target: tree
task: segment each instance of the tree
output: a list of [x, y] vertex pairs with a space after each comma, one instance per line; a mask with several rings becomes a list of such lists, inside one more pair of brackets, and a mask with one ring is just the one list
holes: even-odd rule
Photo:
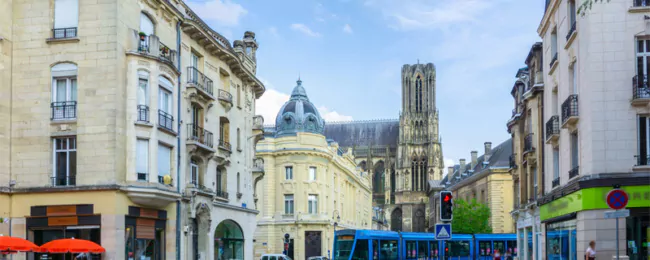
[[[578, 15], [579, 13], [582, 17], [583, 16], [586, 14], [587, 9], [591, 9], [594, 2], [598, 3], [599, 2], [604, 2], [604, 0], [584, 0], [582, 4], [578, 7], [577, 12]], [[612, 0], [607, 0], [605, 1], [609, 2]]]
[[460, 199], [454, 199], [454, 205], [452, 225], [452, 229], [453, 233], [463, 234], [492, 233], [492, 229], [489, 223], [490, 213], [490, 209], [486, 204], [478, 202], [474, 199], [470, 202]]

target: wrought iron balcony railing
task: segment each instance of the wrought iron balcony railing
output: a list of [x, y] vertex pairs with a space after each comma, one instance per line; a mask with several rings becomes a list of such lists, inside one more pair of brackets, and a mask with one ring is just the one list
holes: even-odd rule
[[560, 177], [555, 178], [552, 182], [552, 187], [554, 188], [560, 185]]
[[220, 189], [217, 189], [216, 194], [216, 196], [224, 199], [228, 199], [229, 197], [229, 196], [228, 192], [226, 192]]
[[207, 93], [212, 96], [213, 94], [213, 81], [202, 73], [197, 68], [193, 67], [189, 67], [187, 68], [188, 74], [188, 83], [194, 84], [196, 87]]
[[175, 50], [170, 49], [170, 48], [161, 42], [158, 44], [160, 45], [159, 49], [160, 53], [160, 56], [159, 56], [161, 59], [171, 63], [174, 63], [175, 56]]
[[213, 133], [210, 132], [201, 127], [194, 124], [189, 124], [187, 125], [188, 129], [188, 139], [191, 140], [196, 141], [211, 148], [213, 147]]
[[51, 119], [54, 120], [76, 119], [76, 108], [77, 102], [75, 101], [65, 101], [61, 102], [53, 102], [51, 103], [52, 113]]
[[76, 184], [76, 176], [74, 175], [69, 175], [67, 176], [61, 176], [51, 177], [52, 182], [52, 186], [75, 186]]
[[549, 65], [550, 67], [554, 67], [553, 66], [557, 61], [558, 57], [558, 53], [556, 52], [552, 58]]
[[161, 42], [158, 36], [154, 35], [140, 35], [133, 29], [135, 39], [133, 39], [133, 44], [137, 44], [134, 47], [132, 44], [130, 48], [134, 49], [137, 48], [137, 52], [146, 55], [151, 56], [158, 57], [159, 60], [172, 65], [176, 68], [177, 61], [176, 59], [177, 55], [177, 51], [170, 48], [166, 45]]
[[648, 79], [647, 75], [637, 75], [633, 77], [633, 99], [650, 98], [650, 88], [648, 84]]
[[170, 131], [173, 131], [173, 116], [162, 110], [158, 110], [158, 125], [161, 127]]
[[636, 161], [636, 166], [645, 166], [650, 165], [650, 156], [644, 156], [636, 155], [635, 158], [637, 162]]
[[564, 101], [561, 107], [562, 111], [562, 122], [564, 125], [569, 118], [578, 116], [578, 95], [576, 94], [572, 94]]
[[227, 91], [220, 89], [219, 88], [218, 95], [218, 99], [222, 101], [224, 101], [228, 103], [232, 104], [232, 94]]
[[573, 21], [573, 22], [569, 31], [566, 37], [567, 42], [571, 37], [571, 35], [575, 32], [576, 28], [576, 21]]
[[138, 105], [137, 108], [137, 121], [149, 123], [149, 107], [145, 105]]
[[553, 115], [546, 123], [546, 140], [548, 140], [555, 136], [559, 136], [560, 131], [559, 130], [559, 119], [557, 115]]
[[569, 171], [569, 179], [573, 178], [579, 175], [579, 166], [577, 166], [575, 167]]
[[231, 144], [228, 142], [222, 139], [220, 139], [219, 142], [219, 148], [220, 148], [224, 149], [228, 151], [231, 151]]
[[77, 27], [70, 27], [68, 28], [56, 28], [52, 29], [52, 34], [54, 39], [60, 39], [73, 38], [77, 37]]
[[534, 140], [534, 134], [532, 133], [528, 133], [524, 138], [524, 151], [526, 152], [530, 152], [534, 150], [533, 142]]

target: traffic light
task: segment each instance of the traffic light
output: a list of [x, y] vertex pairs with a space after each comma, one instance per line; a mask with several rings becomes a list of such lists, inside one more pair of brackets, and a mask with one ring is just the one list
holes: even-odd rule
[[453, 196], [451, 191], [442, 191], [440, 195], [440, 220], [443, 221], [452, 221], [453, 217]]

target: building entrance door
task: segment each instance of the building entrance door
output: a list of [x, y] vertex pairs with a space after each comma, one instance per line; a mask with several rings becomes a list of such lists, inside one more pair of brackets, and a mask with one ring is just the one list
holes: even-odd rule
[[321, 239], [321, 231], [305, 231], [305, 257], [307, 258], [313, 256], [322, 256]]

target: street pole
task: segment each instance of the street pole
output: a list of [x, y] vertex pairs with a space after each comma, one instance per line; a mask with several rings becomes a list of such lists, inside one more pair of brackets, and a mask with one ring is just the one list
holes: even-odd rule
[[616, 259], [619, 260], [619, 228], [619, 219], [618, 217], [614, 220], [616, 220]]

